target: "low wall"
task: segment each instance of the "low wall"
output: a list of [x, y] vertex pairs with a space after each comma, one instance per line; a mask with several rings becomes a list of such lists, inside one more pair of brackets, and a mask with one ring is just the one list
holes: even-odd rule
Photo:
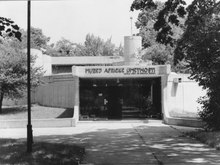
[[75, 99], [76, 83], [75, 78], [71, 75], [73, 74], [63, 74], [61, 75], [47, 76], [43, 78], [44, 83], [35, 89], [32, 96], [32, 102], [40, 105], [47, 106], [55, 107], [70, 108], [74, 108], [75, 103]]
[[200, 128], [204, 126], [204, 122], [198, 119], [189, 119], [185, 118], [187, 119], [179, 118], [173, 118], [171, 117], [166, 119], [168, 120], [164, 123], [170, 125], [172, 125], [181, 126], [192, 127]]
[[[75, 119], [71, 118], [66, 118], [64, 119], [33, 119], [32, 118], [31, 123], [33, 127], [34, 128], [38, 128], [55, 127], [74, 127], [76, 126], [76, 122]], [[0, 123], [0, 128], [26, 128], [27, 126], [27, 120], [1, 120]]]

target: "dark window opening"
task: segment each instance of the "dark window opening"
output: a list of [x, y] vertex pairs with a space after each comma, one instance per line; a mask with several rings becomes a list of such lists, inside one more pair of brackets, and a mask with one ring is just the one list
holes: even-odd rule
[[86, 119], [90, 120], [107, 119], [122, 119], [133, 118], [137, 119], [150, 118], [162, 119], [161, 106], [161, 78], [128, 78], [108, 79], [110, 78], [102, 79], [94, 79], [80, 78], [80, 119], [82, 120]]

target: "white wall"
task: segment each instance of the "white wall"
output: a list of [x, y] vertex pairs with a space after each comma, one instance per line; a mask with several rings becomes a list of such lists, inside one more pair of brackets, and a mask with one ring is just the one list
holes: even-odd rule
[[51, 58], [52, 57], [44, 54], [43, 54], [41, 50], [33, 49], [31, 49], [31, 55], [35, 57], [36, 58], [35, 61], [34, 67], [42, 67], [44, 72], [46, 73], [44, 73], [45, 77], [47, 75], [51, 75], [52, 71]]
[[[200, 96], [204, 96], [206, 93], [206, 91], [202, 89], [203, 88], [199, 86], [198, 83], [188, 78], [190, 76], [187, 74], [179, 74], [171, 73], [168, 78], [167, 91], [167, 99], [168, 111], [171, 112], [173, 111], [177, 113], [197, 113], [199, 108], [201, 107], [199, 103], [197, 103], [197, 101]], [[181, 82], [177, 83], [174, 83], [174, 78], [181, 78]]]
[[51, 63], [52, 59], [51, 56], [50, 56], [43, 54], [43, 67], [45, 71], [45, 75], [44, 73], [45, 76], [53, 74], [52, 73], [52, 67]]

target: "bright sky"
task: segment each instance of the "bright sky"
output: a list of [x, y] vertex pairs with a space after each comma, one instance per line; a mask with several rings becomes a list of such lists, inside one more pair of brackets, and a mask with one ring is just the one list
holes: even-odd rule
[[[137, 33], [134, 23], [136, 20], [138, 12], [130, 12], [130, 6], [134, 0], [70, 0], [66, 1], [62, 0], [63, 1], [32, 1], [31, 4], [31, 25], [34, 27], [41, 28], [46, 36], [51, 37], [51, 42], [55, 42], [63, 37], [73, 42], [79, 43], [83, 43], [85, 39], [86, 34], [90, 33], [105, 39], [112, 37], [112, 42], [116, 44], [116, 45], [123, 44], [123, 37], [131, 34], [131, 22], [130, 17], [133, 17], [133, 26], [132, 24], [133, 33]], [[0, 1], [0, 17], [10, 18], [18, 24], [21, 28], [26, 29], [27, 25], [27, 1]], [[185, 0], [188, 1], [193, 1], [191, 0]]]

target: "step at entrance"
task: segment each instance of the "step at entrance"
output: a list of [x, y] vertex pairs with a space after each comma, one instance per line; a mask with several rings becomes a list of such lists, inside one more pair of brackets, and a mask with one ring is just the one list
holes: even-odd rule
[[141, 118], [141, 111], [135, 107], [122, 107], [122, 116], [123, 120], [125, 118]]

